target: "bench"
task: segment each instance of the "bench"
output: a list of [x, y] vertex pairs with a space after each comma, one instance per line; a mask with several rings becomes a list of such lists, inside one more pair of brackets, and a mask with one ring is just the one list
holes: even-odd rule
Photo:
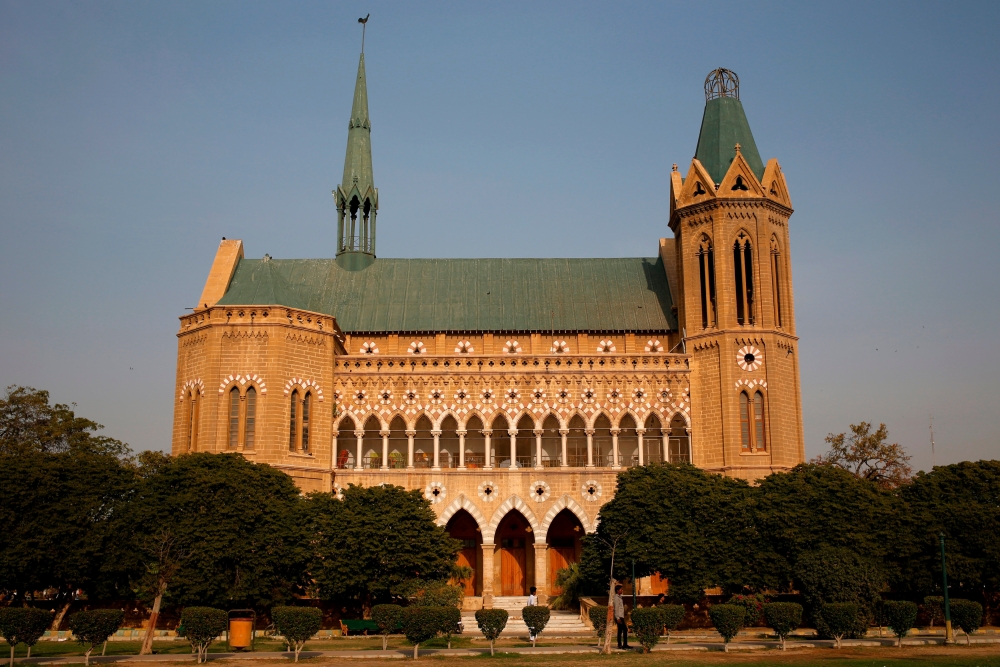
[[340, 623], [342, 634], [344, 636], [363, 634], [363, 635], [374, 634], [378, 633], [378, 626], [374, 621], [362, 619], [342, 619]]

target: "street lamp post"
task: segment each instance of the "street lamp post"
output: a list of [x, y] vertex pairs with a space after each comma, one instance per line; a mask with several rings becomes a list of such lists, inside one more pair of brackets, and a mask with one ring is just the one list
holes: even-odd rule
[[950, 610], [950, 605], [946, 565], [945, 536], [942, 531], [939, 536], [941, 555], [942, 576], [943, 586], [943, 601], [945, 620], [946, 635], [945, 642], [949, 644], [954, 642], [954, 638]]

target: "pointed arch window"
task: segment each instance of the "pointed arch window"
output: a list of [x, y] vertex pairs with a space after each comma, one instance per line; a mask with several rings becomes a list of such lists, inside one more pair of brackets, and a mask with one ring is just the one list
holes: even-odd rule
[[298, 390], [293, 390], [291, 395], [290, 406], [289, 437], [289, 450], [294, 452], [297, 448], [297, 417], [299, 398]]
[[192, 452], [197, 451], [198, 440], [199, 412], [200, 409], [197, 390], [193, 390], [188, 392], [187, 423], [187, 451]]
[[775, 323], [777, 327], [781, 328], [783, 323], [781, 282], [783, 274], [781, 270], [781, 258], [780, 247], [776, 239], [772, 237], [771, 244], [771, 257], [772, 283]]
[[229, 393], [229, 413], [228, 436], [228, 449], [235, 450], [238, 448], [239, 440], [240, 414], [240, 400], [239, 389], [234, 386]]
[[700, 288], [700, 297], [702, 320], [702, 327], [716, 326], [716, 300], [714, 254], [713, 247], [711, 241], [707, 236], [703, 236], [698, 253]]
[[252, 386], [247, 389], [245, 400], [245, 421], [244, 428], [245, 432], [244, 439], [244, 449], [253, 451], [255, 443], [256, 392], [255, 388]]
[[763, 394], [759, 391], [754, 393], [752, 400], [747, 392], [741, 392], [740, 399], [741, 444], [743, 452], [761, 452], [766, 451], [766, 436], [764, 402]]
[[753, 250], [749, 237], [742, 231], [733, 246], [734, 274], [736, 297], [736, 311], [738, 325], [754, 325], [754, 291], [753, 268]]
[[304, 397], [302, 404], [301, 416], [301, 451], [306, 454], [309, 451], [310, 439], [310, 417], [312, 396], [311, 392], [307, 392]]

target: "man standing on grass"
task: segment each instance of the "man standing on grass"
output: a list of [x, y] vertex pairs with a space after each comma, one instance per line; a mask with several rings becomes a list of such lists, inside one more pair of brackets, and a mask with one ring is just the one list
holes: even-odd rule
[[617, 626], [617, 644], [619, 649], [629, 650], [630, 648], [627, 642], [628, 636], [628, 630], [625, 617], [625, 608], [623, 599], [621, 594], [623, 589], [623, 585], [617, 584], [614, 589], [613, 608], [614, 619]]

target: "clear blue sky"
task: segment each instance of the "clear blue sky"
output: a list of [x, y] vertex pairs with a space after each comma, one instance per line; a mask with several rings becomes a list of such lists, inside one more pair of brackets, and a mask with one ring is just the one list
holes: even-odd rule
[[0, 18], [0, 382], [45, 388], [138, 449], [170, 447], [178, 317], [196, 303], [220, 236], [243, 239], [249, 256], [328, 257], [334, 253], [335, 211], [330, 192], [340, 181], [360, 36], [357, 18], [371, 11], [366, 47], [376, 185], [380, 188], [379, 255], [389, 257], [652, 256], [667, 227], [670, 164], [686, 169], [693, 155], [704, 102], [702, 80], [712, 68], [726, 66], [740, 74], [742, 99], [762, 157], [780, 159], [796, 209], [791, 234], [808, 456], [824, 452], [823, 436], [860, 420], [884, 421], [922, 469], [931, 465], [927, 417], [933, 413], [939, 462], [997, 457], [1000, 384], [1000, 166], [1000, 3], [602, 3], [59, 2], [2, 0]]

